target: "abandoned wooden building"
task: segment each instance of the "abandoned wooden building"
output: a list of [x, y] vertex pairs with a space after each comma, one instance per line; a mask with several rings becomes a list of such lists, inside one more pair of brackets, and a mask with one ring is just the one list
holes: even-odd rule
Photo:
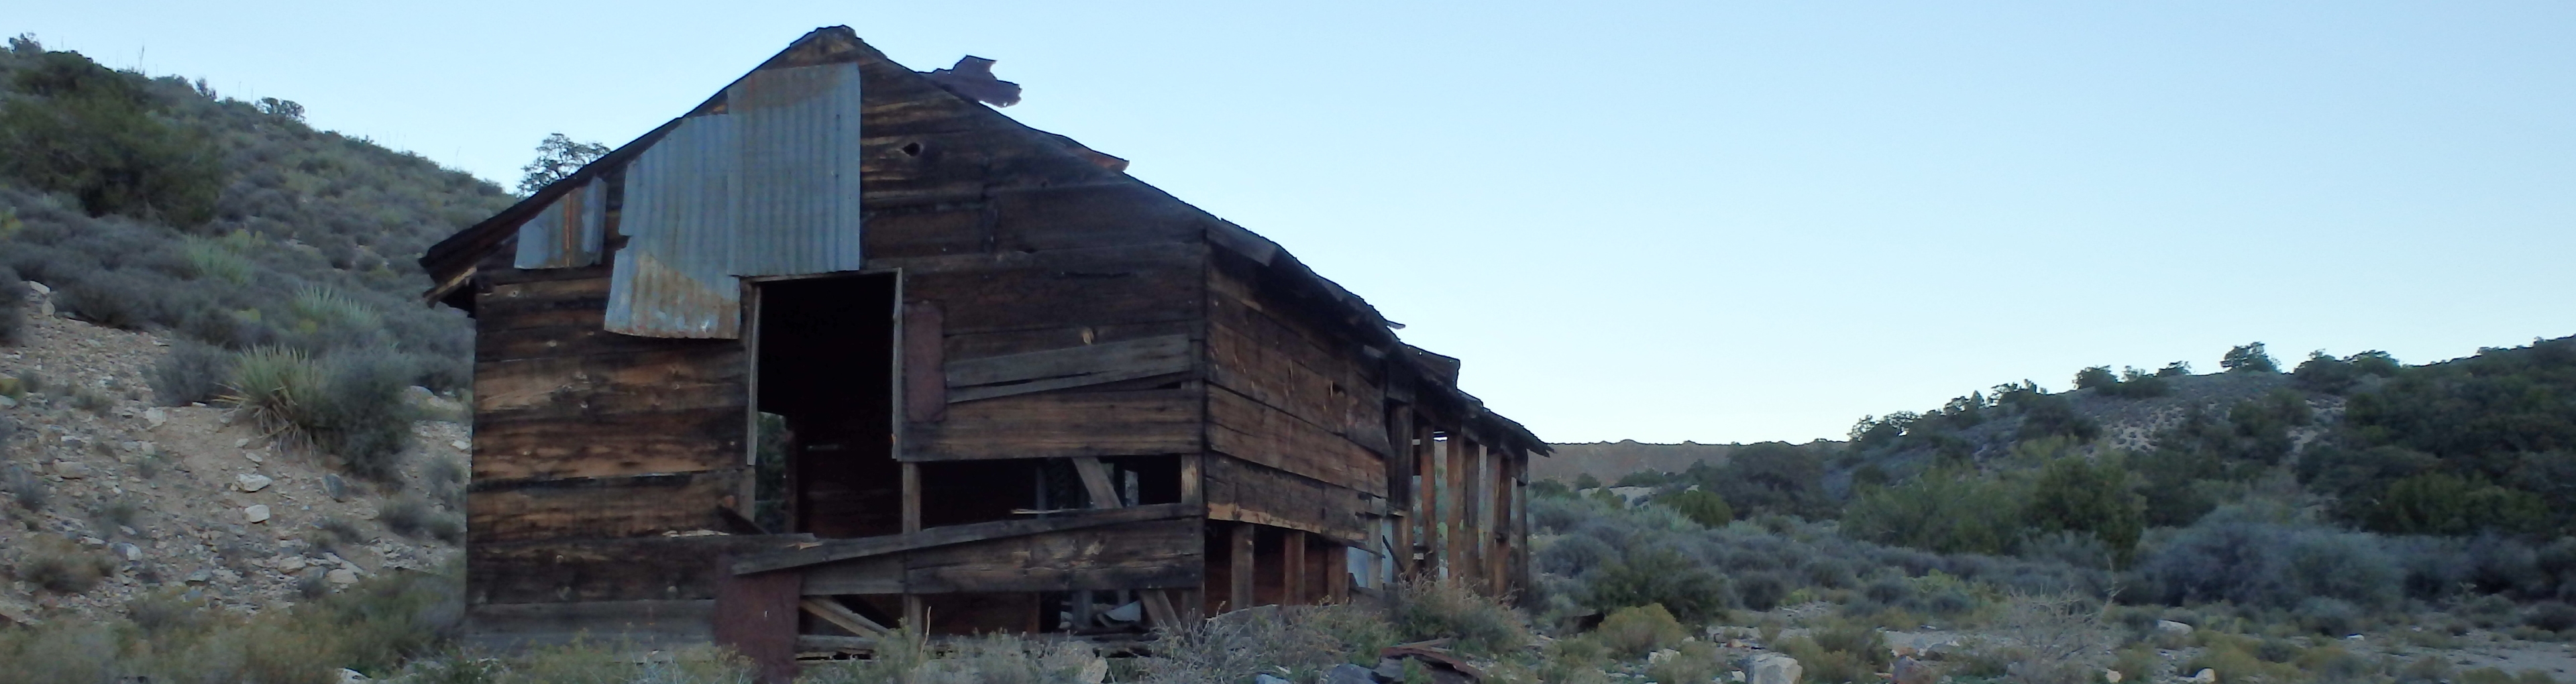
[[896, 64], [840, 26], [812, 32], [694, 109], [428, 250], [421, 261], [437, 283], [427, 297], [471, 313], [477, 331], [468, 544], [468, 626], [474, 640], [505, 647], [586, 637], [648, 645], [719, 640], [759, 659], [856, 649], [898, 623], [939, 634], [1003, 631], [1114, 634], [1247, 606], [1333, 601], [1403, 576], [1442, 577], [1506, 595], [1526, 582], [1526, 464], [1548, 446], [1457, 389], [1459, 361], [1404, 345], [1374, 309], [1266, 240], [1125, 175], [1125, 162], [998, 114], [1018, 93], [975, 58], [926, 74]]

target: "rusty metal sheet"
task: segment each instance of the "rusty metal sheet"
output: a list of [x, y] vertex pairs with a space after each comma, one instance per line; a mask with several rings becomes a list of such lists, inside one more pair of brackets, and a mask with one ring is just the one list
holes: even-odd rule
[[860, 270], [859, 74], [854, 64], [843, 64], [755, 71], [727, 90], [726, 112], [688, 118], [636, 158], [626, 171], [619, 232], [630, 237], [613, 270], [605, 329], [623, 334], [680, 338], [738, 338], [741, 330], [738, 276], [798, 275]]
[[558, 198], [519, 228], [514, 266], [521, 269], [582, 267], [596, 264], [601, 256], [606, 188], [602, 180], [595, 178]]
[[739, 231], [740, 143], [735, 117], [723, 115], [690, 117], [637, 158], [626, 171], [619, 232], [630, 239], [614, 263], [604, 328], [612, 332], [650, 337], [731, 339], [740, 337], [739, 286], [732, 271], [735, 236]]
[[727, 90], [728, 111], [739, 131], [740, 156], [739, 208], [742, 213], [736, 238], [732, 274], [748, 276], [797, 275], [860, 269], [860, 76], [856, 64], [843, 63], [818, 66], [754, 71]]

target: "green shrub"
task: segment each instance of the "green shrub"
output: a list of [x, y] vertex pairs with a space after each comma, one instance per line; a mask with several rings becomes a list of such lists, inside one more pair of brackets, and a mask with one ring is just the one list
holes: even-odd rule
[[1625, 560], [1606, 564], [1592, 575], [1584, 602], [1595, 609], [1607, 611], [1636, 606], [1657, 605], [1657, 611], [1672, 610], [1682, 618], [1697, 624], [1717, 618], [1731, 603], [1725, 581], [1710, 571], [1667, 549], [1649, 548], [1632, 550]]
[[405, 494], [382, 504], [377, 519], [384, 524], [388, 530], [406, 537], [420, 537], [429, 527], [436, 513], [428, 502], [414, 495]]
[[2064, 456], [2048, 463], [2040, 472], [2024, 511], [2030, 528], [2039, 533], [2070, 532], [2090, 535], [2108, 546], [2116, 563], [2127, 565], [2144, 530], [2145, 500], [2131, 491], [2128, 472], [2110, 460], [2099, 462], [2079, 456]]
[[2266, 351], [2263, 342], [2253, 342], [2232, 348], [2222, 356], [2220, 366], [2228, 372], [2273, 373], [2279, 372], [2278, 365]]
[[50, 489], [47, 483], [34, 473], [16, 464], [0, 464], [0, 485], [4, 485], [17, 506], [31, 513], [42, 512], [49, 501]]
[[234, 362], [225, 402], [248, 414], [261, 429], [293, 443], [306, 444], [339, 457], [352, 473], [378, 480], [389, 480], [398, 472], [400, 453], [410, 444], [412, 408], [400, 397], [407, 374], [398, 358], [382, 350], [364, 350], [344, 353], [322, 362], [290, 349], [264, 347], [241, 353]]
[[173, 343], [169, 353], [157, 362], [147, 376], [157, 402], [164, 406], [181, 406], [196, 402], [212, 401], [223, 394], [225, 382], [230, 375], [233, 355], [225, 350], [191, 340], [182, 339]]
[[115, 569], [115, 562], [104, 553], [82, 547], [73, 542], [49, 536], [37, 536], [22, 552], [15, 569], [17, 578], [56, 593], [75, 594], [87, 592]]
[[1682, 624], [1660, 603], [1621, 608], [1611, 611], [1590, 635], [1614, 655], [1633, 658], [1680, 643], [1687, 634]]
[[2013, 484], [1979, 476], [1971, 470], [1935, 469], [1904, 484], [1872, 490], [1856, 496], [1843, 515], [1842, 529], [1854, 538], [1945, 553], [2001, 554], [2019, 535], [2025, 495]]
[[1517, 612], [1493, 598], [1479, 594], [1461, 583], [1425, 580], [1397, 584], [1390, 607], [1390, 619], [1401, 638], [1412, 641], [1454, 637], [1454, 650], [1483, 658], [1525, 646], [1533, 639]]
[[0, 172], [36, 188], [71, 195], [92, 215], [119, 214], [165, 219], [178, 226], [192, 226], [210, 219], [224, 179], [215, 148], [200, 131], [174, 126], [155, 115], [162, 105], [140, 86], [141, 77], [113, 72], [73, 52], [47, 52], [15, 76], [15, 90], [34, 97], [13, 98], [0, 105]]
[[1705, 490], [1688, 490], [1658, 497], [1655, 502], [1673, 509], [1692, 521], [1707, 527], [1723, 526], [1734, 519], [1734, 512], [1721, 495]]

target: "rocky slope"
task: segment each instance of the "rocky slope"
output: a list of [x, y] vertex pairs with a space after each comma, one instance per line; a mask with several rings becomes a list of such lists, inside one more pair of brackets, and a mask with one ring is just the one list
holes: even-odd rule
[[[254, 612], [290, 604], [379, 573], [435, 568], [457, 553], [457, 547], [417, 528], [423, 518], [456, 519], [435, 500], [459, 500], [468, 429], [453, 421], [424, 419], [413, 426], [418, 439], [398, 481], [371, 483], [340, 475], [318, 455], [280, 445], [215, 406], [153, 407], [145, 374], [170, 346], [156, 335], [107, 328], [51, 315], [38, 292], [21, 345], [0, 348], [0, 376], [20, 380], [0, 401], [0, 488], [10, 492], [0, 531], [0, 562], [10, 581], [0, 585], [0, 622], [82, 619], [122, 611], [136, 598], [162, 592], [228, 610]], [[431, 415], [461, 415], [454, 402], [415, 389], [412, 397]], [[414, 509], [406, 520], [388, 520], [387, 508], [407, 498]], [[417, 535], [396, 534], [388, 523]]]

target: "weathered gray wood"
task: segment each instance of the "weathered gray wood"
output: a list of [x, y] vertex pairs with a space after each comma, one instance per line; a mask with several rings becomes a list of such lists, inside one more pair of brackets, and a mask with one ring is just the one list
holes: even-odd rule
[[884, 555], [840, 561], [805, 568], [799, 571], [805, 575], [803, 589], [806, 595], [843, 595], [898, 594], [905, 593], [903, 559], [898, 555]]
[[1170, 335], [1151, 338], [948, 362], [946, 368], [947, 400], [951, 403], [1120, 381], [1188, 371], [1192, 363], [1190, 339], [1185, 335]]
[[826, 597], [814, 597], [809, 595], [799, 601], [799, 607], [803, 610], [862, 637], [878, 637], [887, 634], [890, 630], [840, 604], [836, 600]]
[[928, 528], [914, 533], [816, 542], [813, 547], [745, 556], [732, 565], [734, 574], [750, 574], [933, 547], [1142, 521], [1178, 518], [1196, 514], [1195, 510], [1183, 504], [1160, 504], [1065, 515], [1056, 517], [1000, 521]]
[[1123, 505], [1109, 478], [1107, 468], [1096, 456], [1077, 456], [1070, 459], [1091, 500], [1091, 508], [1117, 508]]

